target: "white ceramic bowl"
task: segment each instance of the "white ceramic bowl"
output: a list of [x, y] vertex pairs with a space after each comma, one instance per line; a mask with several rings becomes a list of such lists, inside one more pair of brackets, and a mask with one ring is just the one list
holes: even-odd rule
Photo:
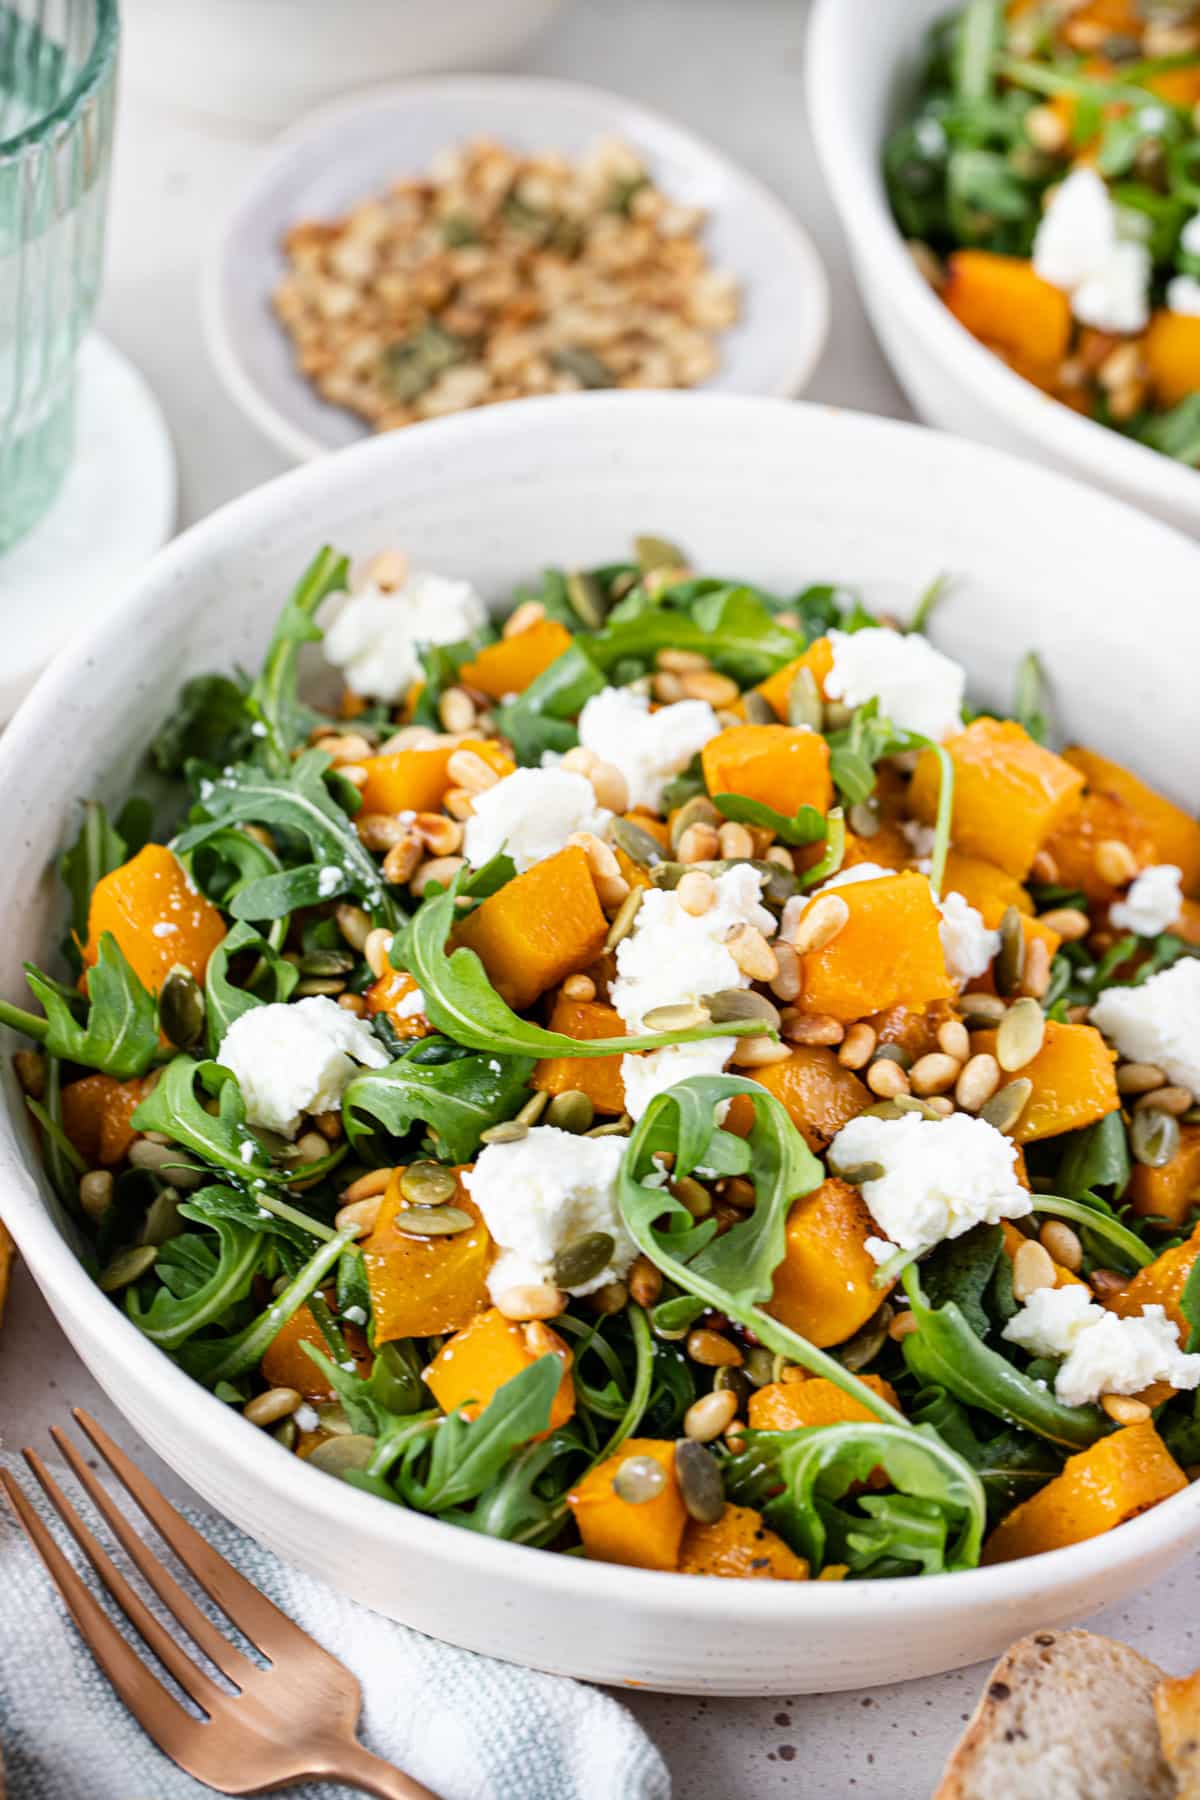
[[[73, 830], [79, 797], [119, 798], [131, 789], [140, 755], [184, 678], [200, 670], [257, 664], [282, 597], [322, 540], [365, 554], [400, 542], [422, 563], [466, 575], [497, 601], [544, 564], [609, 559], [637, 530], [662, 532], [686, 545], [700, 566], [787, 587], [823, 578], [861, 585], [876, 602], [903, 610], [939, 569], [955, 579], [934, 620], [933, 637], [969, 665], [977, 698], [1003, 705], [1021, 652], [1036, 645], [1054, 678], [1062, 727], [1158, 776], [1179, 800], [1200, 789], [1200, 744], [1182, 668], [1200, 660], [1200, 550], [1183, 538], [1085, 488], [967, 443], [864, 415], [736, 397], [600, 395], [519, 402], [376, 440], [286, 476], [221, 510], [159, 554], [134, 592], [52, 667], [0, 741], [0, 994], [22, 995], [21, 958], [45, 959], [62, 923], [52, 859]], [[806, 1585], [686, 1579], [508, 1546], [395, 1508], [303, 1465], [180, 1373], [89, 1280], [76, 1261], [37, 1163], [30, 1126], [5, 1062], [5, 1100], [0, 1116], [0, 1191], [5, 1216], [38, 1283], [83, 1361], [149, 1444], [216, 1507], [285, 1557], [377, 1609], [457, 1644], [576, 1676], [680, 1691], [755, 1694], [856, 1688], [937, 1671], [992, 1654], [1028, 1628], [1076, 1619], [1150, 1581], [1200, 1538], [1200, 1488], [1192, 1488], [1107, 1537], [1020, 1563], [921, 1580]]]
[[720, 340], [720, 366], [705, 390], [786, 396], [801, 391], [820, 357], [828, 327], [828, 290], [822, 263], [803, 228], [768, 190], [713, 148], [667, 118], [617, 94], [575, 83], [532, 78], [463, 76], [386, 88], [328, 107], [296, 126], [269, 152], [226, 223], [205, 276], [204, 322], [209, 351], [227, 388], [252, 421], [286, 453], [301, 460], [362, 440], [371, 429], [349, 412], [326, 403], [295, 367], [291, 345], [271, 311], [271, 296], [285, 269], [280, 243], [286, 230], [300, 219], [337, 217], [355, 202], [385, 189], [398, 174], [424, 172], [437, 152], [472, 137], [489, 136], [528, 152], [552, 149], [574, 157], [600, 137], [619, 135], [642, 152], [653, 175], [674, 200], [703, 207], [708, 216], [704, 238], [713, 266], [733, 273], [743, 288], [742, 317]]
[[1011, 450], [1092, 481], [1187, 531], [1200, 532], [1200, 473], [1076, 414], [1014, 373], [959, 324], [916, 271], [888, 205], [881, 169], [882, 143], [912, 90], [924, 34], [932, 21], [952, 10], [953, 0], [816, 0], [807, 41], [807, 101], [817, 151], [846, 233], [864, 303], [894, 371], [921, 417], [935, 425]]

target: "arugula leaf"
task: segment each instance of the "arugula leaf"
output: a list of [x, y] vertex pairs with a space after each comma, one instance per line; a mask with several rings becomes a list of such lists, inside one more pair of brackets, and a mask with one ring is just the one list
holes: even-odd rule
[[1114, 1200], [1123, 1195], [1131, 1178], [1132, 1168], [1126, 1130], [1118, 1109], [1089, 1126], [1066, 1135], [1064, 1149], [1056, 1178], [1056, 1189], [1067, 1198], [1093, 1203], [1101, 1190], [1108, 1190]]
[[251, 719], [247, 707], [247, 683], [244, 677], [239, 681], [215, 672], [194, 677], [183, 685], [172, 712], [151, 743], [150, 754], [160, 774], [180, 776], [188, 759], [196, 759], [220, 765], [243, 756], [252, 742]]
[[685, 612], [659, 607], [628, 619], [611, 618], [604, 629], [587, 640], [587, 653], [605, 672], [627, 658], [652, 661], [659, 650], [667, 648], [698, 651], [744, 686], [764, 679], [778, 667], [801, 656], [807, 644], [804, 634], [779, 623], [753, 589], [740, 585], [728, 585], [703, 595]]
[[[214, 1256], [205, 1241], [190, 1237], [172, 1240], [161, 1248], [154, 1270], [161, 1282], [148, 1306], [143, 1307], [136, 1286], [126, 1292], [125, 1311], [139, 1330], [162, 1348], [174, 1352], [204, 1327], [219, 1323], [232, 1308], [247, 1296], [260, 1260], [264, 1238], [231, 1219], [193, 1214], [185, 1202], [179, 1209], [182, 1216], [195, 1218], [208, 1225], [217, 1238], [218, 1250]], [[173, 1261], [181, 1256], [192, 1260], [204, 1252], [208, 1258], [204, 1279], [177, 1296], [165, 1282]]]
[[318, 1245], [289, 1284], [260, 1315], [232, 1336], [214, 1340], [189, 1341], [181, 1347], [177, 1360], [194, 1377], [210, 1388], [220, 1381], [234, 1381], [258, 1366], [274, 1338], [324, 1281], [354, 1237], [353, 1226]]
[[322, 601], [332, 593], [347, 588], [349, 561], [327, 546], [322, 548], [304, 573], [282, 610], [262, 667], [244, 703], [250, 716], [264, 729], [257, 737], [257, 755], [263, 766], [282, 778], [288, 774], [292, 749], [304, 742], [319, 716], [300, 702], [297, 690], [297, 672], [300, 648], [306, 643], [320, 641], [323, 634], [315, 622], [315, 614]]
[[440, 1513], [476, 1498], [506, 1468], [513, 1453], [549, 1426], [551, 1409], [562, 1378], [562, 1365], [558, 1357], [548, 1352], [501, 1385], [476, 1419], [466, 1419], [460, 1409], [442, 1418], [431, 1438], [428, 1465], [422, 1476], [417, 1465], [423, 1459], [426, 1441], [412, 1443], [400, 1466], [398, 1478], [401, 1493], [409, 1505], [423, 1512]]
[[477, 1150], [483, 1130], [512, 1116], [525, 1096], [535, 1063], [531, 1057], [475, 1053], [434, 1062], [430, 1048], [454, 1048], [446, 1039], [426, 1038], [384, 1069], [363, 1072], [349, 1083], [342, 1097], [342, 1117], [351, 1146], [360, 1152], [379, 1126], [393, 1139], [402, 1139], [418, 1124], [426, 1125], [441, 1157], [453, 1165], [469, 1162]]
[[930, 1427], [953, 1450], [967, 1461], [980, 1477], [987, 1499], [989, 1518], [993, 1523], [1023, 1500], [1030, 1497], [1062, 1470], [1063, 1452], [1030, 1432], [1007, 1427], [986, 1440], [980, 1438], [970, 1421], [966, 1407], [942, 1388], [931, 1387], [920, 1389], [908, 1413], [915, 1423]]
[[1106, 1258], [1115, 1253], [1115, 1260], [1131, 1262], [1135, 1269], [1148, 1266], [1154, 1259], [1154, 1252], [1131, 1230], [1120, 1221], [1106, 1204], [1093, 1198], [1083, 1202], [1051, 1194], [1035, 1193], [1033, 1199], [1035, 1211], [1070, 1220], [1089, 1233], [1094, 1233], [1105, 1246]]
[[576, 1429], [560, 1429], [518, 1451], [481, 1492], [472, 1508], [447, 1510], [440, 1515], [456, 1525], [511, 1542], [537, 1546], [549, 1545], [560, 1534], [567, 1511], [566, 1494], [576, 1475], [591, 1461]]
[[1200, 463], [1200, 393], [1191, 393], [1165, 412], [1153, 415], [1141, 428], [1138, 434], [1142, 442], [1172, 458], [1194, 467]]
[[48, 1053], [121, 1079], [144, 1075], [158, 1053], [159, 1039], [156, 1002], [130, 966], [111, 932], [101, 934], [97, 962], [89, 969], [87, 1024], [81, 1026], [62, 988], [30, 963], [25, 965], [27, 983], [46, 1014], [44, 1022], [33, 1019], [33, 1015], [21, 1014], [22, 1021], [33, 1020], [36, 1032], [26, 1023], [16, 1024], [17, 1009], [0, 1007], [0, 1017], [42, 1040]]
[[237, 1223], [256, 1233], [281, 1239], [305, 1256], [311, 1251], [314, 1237], [326, 1242], [335, 1235], [333, 1229], [273, 1195], [257, 1190], [253, 1195], [245, 1190], [222, 1184], [211, 1184], [187, 1196], [187, 1217], [210, 1223], [222, 1218]]
[[[158, 1131], [188, 1149], [213, 1168], [224, 1169], [244, 1183], [278, 1181], [278, 1172], [266, 1157], [258, 1141], [245, 1124], [245, 1110], [237, 1084], [231, 1074], [215, 1062], [198, 1062], [185, 1055], [178, 1055], [167, 1065], [155, 1087], [139, 1104], [131, 1120], [136, 1131]], [[196, 1095], [197, 1080], [209, 1094], [219, 1097], [220, 1111], [216, 1116], [209, 1114]]]
[[[80, 943], [86, 939], [91, 896], [97, 883], [128, 859], [131, 847], [123, 825], [148, 828], [148, 809], [136, 801], [128, 803], [116, 824], [110, 823], [105, 807], [98, 802], [85, 802], [79, 834], [74, 843], [60, 857], [59, 870], [71, 898], [71, 933]], [[141, 843], [131, 846], [136, 850]]]
[[348, 872], [334, 864], [311, 863], [270, 874], [240, 886], [228, 908], [235, 919], [258, 922], [279, 920], [294, 911], [312, 907], [346, 893], [352, 878]]
[[[299, 979], [299, 968], [285, 960], [250, 924], [239, 922], [233, 926], [209, 958], [205, 979], [206, 1031], [210, 1054], [214, 1059], [225, 1036], [236, 1019], [260, 1004], [286, 1002]], [[259, 959], [252, 977], [265, 985], [267, 991], [261, 994], [235, 985], [228, 974], [231, 958], [246, 952], [254, 952]]]
[[319, 1368], [340, 1400], [353, 1431], [385, 1440], [396, 1417], [402, 1417], [407, 1424], [421, 1408], [423, 1389], [416, 1357], [410, 1344], [387, 1343], [376, 1353], [370, 1377], [342, 1368], [317, 1346], [305, 1341], [301, 1346], [304, 1352]]
[[784, 843], [795, 847], [820, 841], [826, 837], [828, 826], [827, 818], [815, 807], [804, 805], [792, 816], [783, 815], [764, 803], [736, 794], [723, 793], [711, 796], [712, 802], [725, 818], [771, 830]]
[[447, 956], [445, 945], [456, 916], [456, 903], [464, 880], [460, 869], [446, 891], [428, 897], [397, 934], [392, 953], [393, 964], [411, 973], [425, 998], [425, 1014], [438, 1031], [462, 1045], [496, 1054], [537, 1057], [618, 1055], [720, 1036], [758, 1036], [767, 1031], [763, 1021], [755, 1020], [699, 1026], [680, 1031], [609, 1039], [577, 1040], [532, 1024], [515, 1013], [492, 987], [479, 957], [464, 945]]
[[1032, 739], [1043, 745], [1047, 742], [1050, 732], [1049, 695], [1044, 671], [1037, 653], [1031, 650], [1022, 657], [1017, 669], [1014, 703], [1014, 716]]
[[545, 750], [563, 754], [579, 742], [574, 721], [588, 700], [603, 689], [606, 681], [582, 643], [577, 639], [518, 695], [496, 709], [497, 730], [512, 743], [517, 761], [523, 765], [538, 765]]
[[936, 1308], [950, 1300], [955, 1301], [971, 1329], [981, 1338], [987, 1336], [992, 1324], [983, 1302], [1003, 1248], [1004, 1238], [1002, 1228], [998, 1225], [979, 1225], [957, 1239], [943, 1241], [922, 1265], [922, 1275], [929, 1304]]

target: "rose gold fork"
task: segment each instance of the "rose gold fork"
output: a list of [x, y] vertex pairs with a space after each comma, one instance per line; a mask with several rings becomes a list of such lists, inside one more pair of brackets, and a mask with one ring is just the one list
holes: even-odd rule
[[23, 1453], [31, 1471], [107, 1590], [153, 1655], [206, 1716], [198, 1719], [181, 1706], [107, 1616], [11, 1475], [0, 1473], [0, 1480], [24, 1530], [41, 1558], [96, 1660], [144, 1731], [180, 1768], [224, 1794], [251, 1794], [317, 1777], [340, 1781], [383, 1800], [438, 1800], [427, 1788], [366, 1751], [356, 1739], [362, 1694], [357, 1679], [211, 1548], [86, 1412], [75, 1408], [73, 1417], [152, 1525], [232, 1624], [270, 1661], [261, 1669], [212, 1624], [136, 1532], [63, 1432], [50, 1428], [55, 1443], [130, 1559], [183, 1632], [238, 1691], [232, 1693], [218, 1684], [173, 1638], [121, 1574], [38, 1456], [28, 1448]]

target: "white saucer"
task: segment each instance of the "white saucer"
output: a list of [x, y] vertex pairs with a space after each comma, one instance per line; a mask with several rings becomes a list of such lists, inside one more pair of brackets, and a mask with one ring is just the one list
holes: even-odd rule
[[36, 526], [0, 559], [0, 602], [4, 627], [0, 640], [0, 722], [9, 718], [46, 664], [122, 590], [173, 532], [176, 503], [176, 466], [172, 442], [158, 402], [141, 374], [110, 342], [93, 334], [80, 350], [76, 456], [56, 501]]
[[512, 76], [460, 76], [381, 88], [319, 110], [287, 133], [268, 153], [220, 235], [206, 274], [204, 317], [207, 344], [221, 378], [237, 404], [269, 439], [299, 461], [369, 436], [369, 427], [349, 413], [324, 402], [294, 366], [289, 342], [271, 312], [271, 294], [285, 270], [280, 243], [287, 228], [302, 218], [335, 218], [357, 201], [383, 190], [401, 174], [425, 171], [438, 151], [473, 137], [491, 137], [528, 151], [552, 149], [576, 156], [597, 138], [616, 134], [634, 144], [667, 194], [708, 213], [705, 239], [714, 267], [733, 273], [742, 288], [742, 318], [720, 341], [721, 366], [704, 391], [791, 396], [803, 389], [819, 359], [828, 329], [829, 301], [824, 267], [806, 231], [773, 194], [717, 150], [669, 119], [620, 95], [577, 83]]

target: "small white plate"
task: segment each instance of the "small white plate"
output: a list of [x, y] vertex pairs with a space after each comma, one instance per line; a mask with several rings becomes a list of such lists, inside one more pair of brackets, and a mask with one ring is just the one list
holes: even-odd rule
[[803, 389], [819, 358], [827, 332], [829, 304], [825, 271], [808, 236], [772, 193], [717, 151], [669, 120], [618, 95], [579, 84], [519, 77], [467, 77], [395, 85], [319, 111], [290, 131], [271, 151], [222, 231], [205, 283], [205, 331], [210, 352], [229, 393], [268, 438], [299, 461], [371, 435], [354, 415], [325, 403], [293, 366], [291, 345], [271, 311], [271, 293], [284, 272], [282, 236], [298, 219], [335, 217], [403, 175], [423, 172], [438, 151], [475, 136], [489, 136], [528, 152], [550, 149], [576, 156], [601, 135], [624, 136], [644, 155], [653, 177], [674, 200], [703, 207], [708, 216], [705, 241], [713, 265], [734, 274], [742, 289], [742, 318], [721, 340], [721, 368], [704, 388], [729, 393], [789, 396]]

